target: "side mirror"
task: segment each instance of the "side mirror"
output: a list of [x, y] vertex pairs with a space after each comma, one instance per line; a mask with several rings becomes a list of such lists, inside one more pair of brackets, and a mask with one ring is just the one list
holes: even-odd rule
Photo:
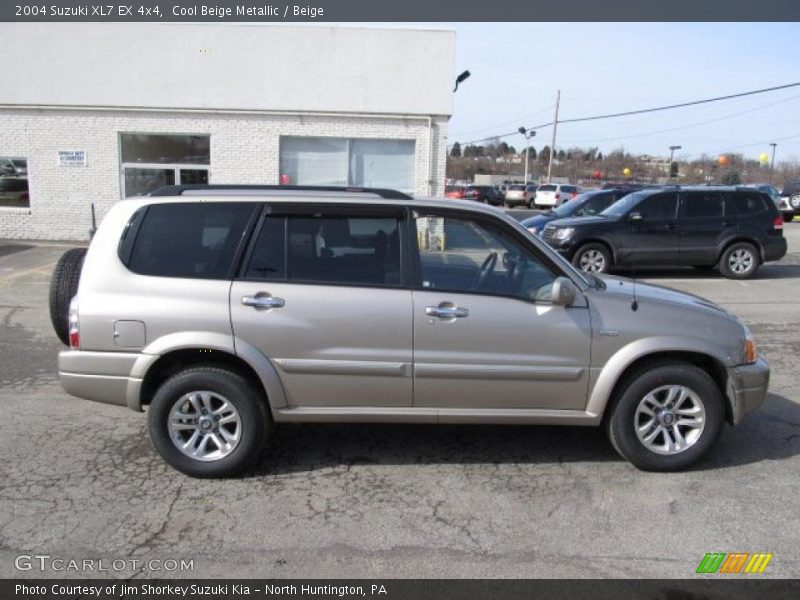
[[641, 213], [637, 211], [634, 211], [628, 214], [628, 221], [633, 222], [638, 222], [643, 220]]
[[575, 299], [577, 291], [574, 283], [566, 277], [561, 276], [555, 279], [552, 286], [551, 297], [552, 304], [554, 305], [567, 307], [572, 305]]

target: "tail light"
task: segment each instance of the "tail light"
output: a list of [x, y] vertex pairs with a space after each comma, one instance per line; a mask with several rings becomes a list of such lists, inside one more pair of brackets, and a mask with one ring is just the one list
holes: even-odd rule
[[80, 343], [78, 308], [77, 296], [71, 300], [69, 308], [68, 318], [68, 322], [69, 330], [68, 328], [70, 348], [74, 350], [79, 349]]
[[776, 230], [782, 230], [784, 227], [784, 221], [782, 215], [780, 215], [774, 219], [773, 224], [773, 229]]
[[560, 199], [560, 194], [561, 193], [557, 192], [555, 194], [555, 199], [558, 200]]

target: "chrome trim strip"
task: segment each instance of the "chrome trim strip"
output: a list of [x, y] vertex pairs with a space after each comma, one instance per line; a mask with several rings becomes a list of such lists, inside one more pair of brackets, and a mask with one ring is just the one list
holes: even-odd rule
[[272, 410], [273, 418], [279, 422], [382, 422], [405, 423], [454, 423], [515, 424], [555, 424], [592, 426], [600, 423], [601, 417], [577, 410], [531, 409], [460, 409], [417, 407], [300, 407], [296, 408]]
[[404, 377], [410, 375], [410, 364], [401, 362], [356, 361], [336, 360], [289, 359], [272, 359], [284, 373], [303, 374], [357, 375], [376, 376], [393, 376]]
[[424, 378], [447, 378], [470, 379], [553, 381], [577, 381], [582, 376], [585, 369], [581, 367], [555, 367], [500, 365], [454, 364], [443, 364], [417, 363], [414, 368], [415, 377]]

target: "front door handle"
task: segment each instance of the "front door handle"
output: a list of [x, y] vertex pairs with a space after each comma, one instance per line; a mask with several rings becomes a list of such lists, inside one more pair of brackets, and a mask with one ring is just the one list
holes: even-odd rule
[[279, 308], [285, 306], [285, 300], [281, 298], [269, 296], [260, 296], [258, 295], [253, 297], [247, 296], [242, 297], [241, 302], [243, 305], [253, 307], [257, 309], [264, 309]]
[[456, 306], [448, 306], [430, 306], [426, 307], [425, 312], [426, 315], [436, 317], [443, 319], [461, 318], [465, 318], [469, 316], [469, 309]]
[[670, 224], [665, 225], [665, 229], [670, 230], [675, 230], [677, 226], [673, 223], [668, 223]]

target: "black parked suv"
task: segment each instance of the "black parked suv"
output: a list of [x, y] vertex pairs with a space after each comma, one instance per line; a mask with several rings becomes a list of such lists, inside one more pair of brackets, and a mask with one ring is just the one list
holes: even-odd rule
[[667, 265], [686, 265], [704, 269], [718, 266], [723, 275], [730, 278], [745, 279], [753, 276], [762, 262], [779, 260], [787, 253], [787, 244], [783, 234], [783, 218], [769, 196], [756, 190], [744, 188], [686, 187], [637, 191], [624, 197], [597, 216], [555, 220], [546, 226], [541, 235], [544, 240], [584, 271], [599, 273], [617, 267]]

